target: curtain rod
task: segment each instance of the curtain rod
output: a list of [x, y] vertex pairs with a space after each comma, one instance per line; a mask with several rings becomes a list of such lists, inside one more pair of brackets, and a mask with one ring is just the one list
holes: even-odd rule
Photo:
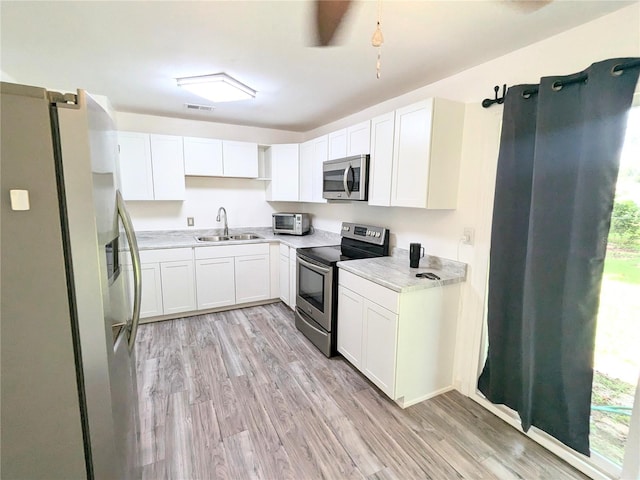
[[[588, 73], [583, 73], [575, 77], [562, 81], [557, 81], [553, 83], [552, 88], [557, 91], [568, 85], [585, 82], [588, 78]], [[494, 99], [487, 98], [482, 101], [482, 105], [485, 109], [495, 104], [500, 104], [504, 103], [505, 96], [507, 88], [505, 83], [503, 86], [502, 96], [498, 97], [499, 86], [494, 86]], [[616, 65], [611, 69], [611, 75], [620, 75], [625, 70], [635, 68], [640, 68], [640, 59]], [[531, 89], [525, 90], [522, 93], [522, 97], [527, 98], [538, 93], [538, 87], [532, 87]]]

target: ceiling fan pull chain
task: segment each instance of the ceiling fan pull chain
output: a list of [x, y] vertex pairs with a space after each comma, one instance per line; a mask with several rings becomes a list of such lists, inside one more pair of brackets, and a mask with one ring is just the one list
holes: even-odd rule
[[372, 46], [379, 48], [377, 53], [376, 72], [376, 78], [380, 80], [381, 56], [381, 46], [383, 45], [384, 41], [383, 35], [380, 27], [381, 19], [381, 0], [378, 0], [378, 11], [376, 28], [372, 37], [371, 42]]

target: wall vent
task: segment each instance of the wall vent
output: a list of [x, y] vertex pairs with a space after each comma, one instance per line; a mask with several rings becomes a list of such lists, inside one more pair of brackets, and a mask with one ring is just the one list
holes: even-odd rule
[[203, 105], [187, 103], [186, 102], [185, 107], [188, 110], [193, 110], [198, 111], [209, 112], [213, 111], [216, 107], [209, 105]]

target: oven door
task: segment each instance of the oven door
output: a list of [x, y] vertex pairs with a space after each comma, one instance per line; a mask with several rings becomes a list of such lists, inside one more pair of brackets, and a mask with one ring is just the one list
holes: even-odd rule
[[296, 306], [326, 330], [331, 332], [332, 304], [333, 270], [331, 266], [322, 265], [297, 255], [297, 287]]

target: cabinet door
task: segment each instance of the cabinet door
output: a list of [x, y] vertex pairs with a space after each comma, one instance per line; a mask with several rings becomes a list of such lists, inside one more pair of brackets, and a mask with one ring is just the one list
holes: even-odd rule
[[326, 203], [327, 201], [323, 197], [323, 163], [328, 159], [328, 139], [327, 134], [314, 140], [313, 141], [313, 147], [314, 153], [312, 171], [312, 201], [316, 203]]
[[269, 254], [265, 255], [259, 255], [235, 257], [235, 283], [236, 301], [238, 304], [263, 300], [268, 299], [270, 294], [269, 273]]
[[363, 339], [363, 308], [364, 302], [363, 297], [340, 285], [338, 291], [337, 349], [347, 360], [361, 370]]
[[289, 263], [289, 281], [290, 287], [289, 302], [289, 306], [294, 310], [296, 306], [297, 286], [297, 258], [295, 249], [291, 248], [290, 250]]
[[151, 156], [150, 138], [148, 134], [128, 132], [118, 132], [119, 154], [119, 169], [121, 190], [124, 200], [154, 200], [153, 178]]
[[299, 201], [299, 144], [281, 144], [270, 146], [271, 172], [271, 183], [267, 190], [267, 200], [276, 201]]
[[299, 200], [305, 202], [311, 202], [313, 199], [313, 191], [314, 142], [311, 140], [300, 145], [299, 179]]
[[[160, 267], [160, 263], [146, 263], [141, 265], [142, 281], [141, 303], [140, 310], [140, 317], [144, 318], [163, 315], [162, 292], [162, 287]], [[133, 268], [129, 265], [124, 266], [125, 271], [129, 277], [128, 285], [130, 290], [129, 297], [132, 303], [134, 297], [133, 290]]]
[[155, 200], [184, 200], [185, 196], [185, 187], [183, 151], [182, 137], [165, 135], [150, 135], [151, 147], [151, 157], [153, 168], [153, 176], [154, 196]]
[[257, 178], [259, 170], [258, 163], [258, 148], [257, 143], [229, 141], [224, 140], [222, 143], [223, 149], [223, 166], [224, 176], [235, 177]]
[[397, 110], [395, 116], [395, 130], [392, 181], [391, 196], [391, 205], [409, 207], [425, 208], [427, 200], [427, 186], [429, 182], [429, 168], [433, 103], [433, 98]]
[[188, 137], [184, 137], [183, 142], [185, 175], [204, 176], [223, 176], [222, 145], [222, 141], [215, 139]]
[[368, 205], [390, 206], [391, 196], [392, 169], [393, 159], [394, 125], [394, 111], [390, 113], [376, 117], [371, 122], [370, 163]]
[[347, 129], [342, 129], [338, 131], [333, 132], [328, 135], [328, 160], [343, 158], [347, 156]]
[[289, 258], [288, 256], [280, 255], [279, 283], [280, 285], [280, 298], [286, 305], [290, 305], [290, 275]]
[[201, 260], [196, 260], [197, 305], [200, 310], [204, 309], [215, 308], [235, 304], [235, 263], [233, 257], [220, 258]]
[[398, 316], [373, 302], [364, 298], [363, 312], [364, 318], [362, 370], [365, 375], [385, 393], [391, 398], [395, 398], [394, 394], [395, 388], [397, 334]]
[[346, 156], [350, 156], [370, 153], [370, 130], [371, 124], [369, 120], [347, 128], [346, 135]]
[[170, 314], [196, 310], [193, 260], [183, 261], [164, 262], [160, 263], [162, 279], [162, 295], [164, 310], [164, 314]]

